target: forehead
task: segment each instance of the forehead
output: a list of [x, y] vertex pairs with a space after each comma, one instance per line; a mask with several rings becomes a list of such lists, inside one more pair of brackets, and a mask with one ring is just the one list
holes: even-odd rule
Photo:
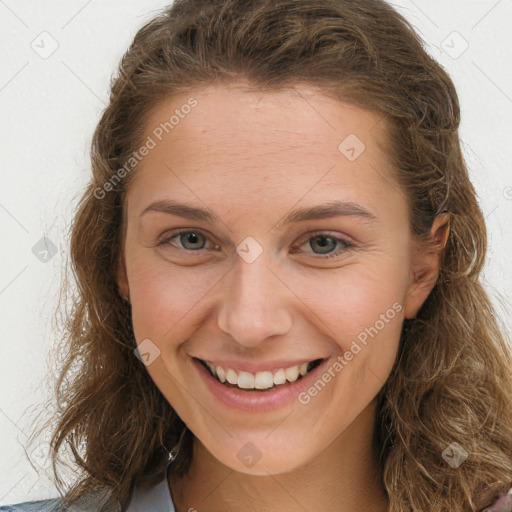
[[153, 139], [154, 147], [138, 164], [135, 175], [136, 188], [140, 194], [148, 195], [178, 182], [189, 189], [187, 193], [205, 193], [212, 197], [234, 200], [238, 197], [242, 203], [258, 195], [281, 196], [285, 190], [291, 200], [308, 194], [312, 197], [330, 191], [349, 195], [355, 191], [361, 196], [383, 193], [402, 195], [394, 179], [387, 153], [387, 134], [385, 121], [377, 114], [353, 105], [343, 103], [325, 95], [317, 88], [298, 85], [270, 92], [262, 92], [242, 86], [213, 85], [199, 91], [178, 95], [163, 101], [150, 111], [145, 123], [144, 140]]

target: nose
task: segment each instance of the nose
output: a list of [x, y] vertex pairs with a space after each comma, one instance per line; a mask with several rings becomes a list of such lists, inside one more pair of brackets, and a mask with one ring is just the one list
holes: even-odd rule
[[246, 262], [243, 258], [237, 256], [235, 266], [225, 278], [222, 290], [221, 304], [217, 321], [218, 327], [239, 344], [249, 348], [258, 346], [270, 337], [287, 334], [292, 327], [291, 300], [294, 296], [292, 292], [280, 279], [274, 270], [269, 267], [265, 251], [256, 260], [251, 263]]

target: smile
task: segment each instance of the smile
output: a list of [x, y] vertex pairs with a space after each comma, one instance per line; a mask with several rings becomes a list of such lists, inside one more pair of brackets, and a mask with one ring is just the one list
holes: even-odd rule
[[312, 361], [302, 363], [302, 364], [279, 369], [272, 371], [268, 370], [255, 373], [221, 366], [209, 361], [197, 360], [209, 371], [210, 375], [226, 386], [229, 387], [247, 390], [270, 390], [288, 383], [293, 383], [299, 380], [308, 373], [322, 363], [323, 359], [316, 359]]

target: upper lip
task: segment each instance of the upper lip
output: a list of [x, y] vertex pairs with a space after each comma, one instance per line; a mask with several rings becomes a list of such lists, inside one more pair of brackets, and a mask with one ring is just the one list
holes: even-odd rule
[[240, 361], [225, 359], [221, 360], [213, 358], [212, 359], [206, 358], [200, 358], [194, 357], [194, 358], [204, 362], [209, 362], [222, 367], [225, 369], [230, 368], [234, 370], [245, 371], [252, 373], [255, 373], [263, 371], [273, 371], [298, 365], [299, 366], [304, 363], [326, 358], [319, 357], [305, 358], [300, 359], [276, 360], [259, 363], [252, 361]]

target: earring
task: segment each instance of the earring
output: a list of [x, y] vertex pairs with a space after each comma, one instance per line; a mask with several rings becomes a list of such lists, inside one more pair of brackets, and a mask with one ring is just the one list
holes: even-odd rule
[[176, 459], [181, 448], [184, 436], [189, 427], [185, 426], [181, 434], [177, 444], [173, 447], [169, 453], [168, 462], [168, 464], [172, 463]]

